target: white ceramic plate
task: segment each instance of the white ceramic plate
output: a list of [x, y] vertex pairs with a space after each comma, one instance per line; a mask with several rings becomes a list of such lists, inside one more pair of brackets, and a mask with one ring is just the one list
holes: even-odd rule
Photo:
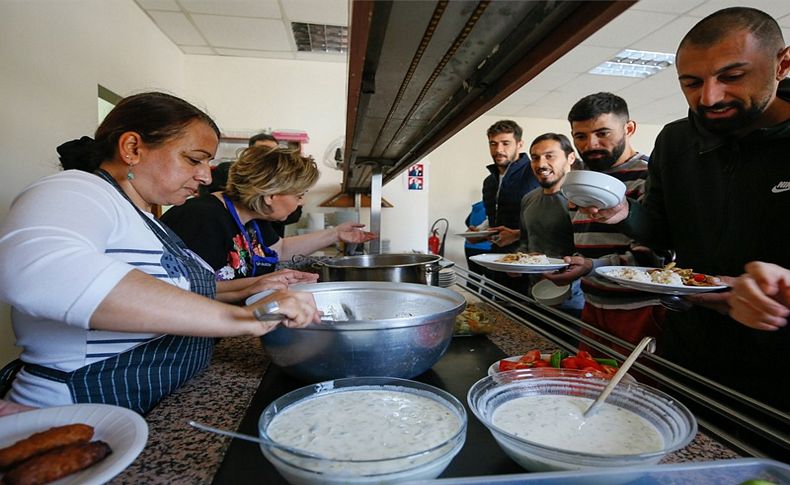
[[456, 233], [456, 235], [466, 238], [477, 238], [493, 236], [493, 235], [498, 234], [499, 231], [485, 230], [480, 231], [471, 231], [459, 233]]
[[52, 427], [70, 424], [83, 423], [94, 427], [94, 435], [92, 440], [102, 440], [111, 447], [112, 453], [103, 460], [91, 467], [58, 480], [52, 485], [88, 485], [105, 483], [114, 477], [131, 464], [144, 448], [148, 437], [148, 426], [144, 419], [138, 414], [126, 408], [101, 404], [77, 404], [68, 406], [46, 408], [0, 417], [0, 448], [8, 446], [34, 433], [47, 430]]
[[580, 207], [595, 207], [599, 209], [612, 208], [621, 202], [625, 196], [626, 188], [625, 184], [617, 178], [599, 172], [584, 170], [580, 171], [572, 171], [567, 174], [562, 186], [561, 191], [569, 201]]
[[[487, 372], [488, 376], [492, 376], [499, 373], [499, 359], [490, 365]], [[636, 379], [630, 374], [626, 373], [620, 382], [625, 383], [637, 383]], [[511, 356], [500, 360], [505, 360], [509, 361], [514, 362], [518, 361], [523, 355], [519, 355], [515, 356]], [[541, 354], [541, 359], [546, 360], [550, 359], [551, 354]], [[555, 369], [557, 368], [551, 367], [549, 369]]]
[[527, 264], [505, 263], [496, 261], [506, 254], [490, 253], [471, 256], [470, 260], [474, 261], [482, 266], [495, 271], [517, 273], [541, 273], [553, 271], [564, 268], [568, 266], [562, 259], [556, 258], [548, 258], [550, 263], [542, 265], [538, 264]]
[[[596, 268], [596, 273], [622, 286], [633, 289], [642, 291], [662, 294], [679, 295], [686, 295], [709, 292], [729, 288], [726, 286], [698, 286], [676, 285], [643, 282], [631, 280], [617, 276], [612, 273], [626, 267], [620, 266], [605, 266]], [[629, 267], [634, 269], [649, 270], [657, 268], [641, 267]]]

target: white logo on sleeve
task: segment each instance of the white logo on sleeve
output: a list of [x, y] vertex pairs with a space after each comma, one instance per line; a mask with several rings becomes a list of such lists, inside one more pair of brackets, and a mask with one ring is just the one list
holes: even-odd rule
[[772, 188], [772, 192], [774, 193], [778, 193], [785, 192], [790, 190], [790, 181], [782, 181]]

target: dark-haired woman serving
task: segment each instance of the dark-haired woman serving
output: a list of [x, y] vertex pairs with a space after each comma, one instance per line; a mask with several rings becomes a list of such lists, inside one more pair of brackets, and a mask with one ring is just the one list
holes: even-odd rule
[[166, 395], [207, 366], [212, 355], [214, 336], [262, 335], [278, 324], [256, 320], [254, 310], [286, 314], [285, 326], [304, 326], [321, 320], [311, 294], [280, 290], [261, 301], [256, 309], [213, 301], [217, 291], [214, 272], [151, 214], [153, 205], [180, 205], [211, 180], [208, 162], [214, 157], [220, 136], [217, 126], [205, 113], [179, 98], [161, 93], [145, 93], [124, 98], [98, 127], [94, 140], [85, 138], [58, 147], [64, 171], [33, 183], [18, 196], [0, 230], [0, 298], [12, 306], [12, 321], [18, 344], [23, 350], [19, 360], [4, 368], [0, 381], [11, 389], [5, 397], [13, 402], [30, 406], [48, 406], [92, 402], [115, 404], [145, 413]]

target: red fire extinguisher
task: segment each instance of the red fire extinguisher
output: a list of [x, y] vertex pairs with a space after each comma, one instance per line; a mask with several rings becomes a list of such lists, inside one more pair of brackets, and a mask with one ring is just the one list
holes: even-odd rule
[[438, 236], [438, 230], [434, 229], [431, 236], [428, 239], [428, 248], [431, 253], [435, 255], [439, 255], [440, 244], [440, 240]]
[[[449, 228], [449, 221], [443, 217], [433, 223], [430, 230], [431, 235], [429, 236], [428, 243], [428, 248], [429, 252], [435, 255], [444, 256], [444, 244], [447, 232]], [[445, 227], [440, 240], [439, 231], [436, 225], [441, 222], [445, 222]]]

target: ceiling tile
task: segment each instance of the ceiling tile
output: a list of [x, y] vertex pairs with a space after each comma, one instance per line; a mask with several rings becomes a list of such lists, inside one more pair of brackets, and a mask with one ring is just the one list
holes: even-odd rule
[[620, 48], [630, 45], [650, 33], [657, 30], [677, 16], [665, 14], [632, 10], [627, 10], [604, 27], [585, 40], [584, 45]]
[[219, 55], [227, 56], [246, 57], [280, 59], [293, 59], [295, 55], [291, 52], [280, 52], [264, 51], [223, 48], [215, 48], [215, 49]]
[[178, 0], [186, 11], [193, 13], [246, 17], [260, 17], [276, 19], [282, 18], [280, 7], [278, 2], [273, 0]]
[[640, 79], [634, 78], [611, 76], [588, 74], [581, 74], [568, 83], [559, 88], [558, 91], [580, 98], [584, 96], [598, 92], [615, 92], [626, 87], [640, 83]]
[[295, 52], [294, 55], [296, 59], [303, 60], [327, 62], [348, 62], [348, 57], [347, 53], [325, 52]]
[[184, 53], [189, 54], [200, 54], [211, 55], [215, 54], [214, 50], [210, 47], [206, 46], [180, 46], [180, 48]]
[[204, 35], [210, 44], [217, 47], [274, 51], [288, 51], [292, 49], [289, 39], [289, 34], [285, 29], [283, 22], [279, 20], [257, 19], [196, 14], [192, 16], [194, 22]]
[[547, 95], [549, 91], [535, 89], [531, 84], [528, 89], [527, 87], [518, 90], [505, 99], [503, 102], [509, 104], [522, 106], [530, 104], [534, 102], [542, 97]]
[[628, 10], [635, 11], [641, 11], [658, 12], [674, 14], [682, 14], [704, 3], [707, 0], [640, 0]]
[[558, 119], [565, 119], [569, 110], [572, 105], [568, 105], [567, 107], [549, 106], [538, 106], [530, 105], [515, 113], [509, 114], [508, 116], [518, 117], [535, 118]]
[[206, 45], [206, 42], [195, 27], [184, 14], [173, 12], [149, 11], [148, 13], [163, 32], [175, 43], [179, 45], [183, 44], [190, 45]]
[[753, 0], [749, 1], [737, 0], [708, 0], [706, 3], [689, 12], [689, 15], [704, 17], [718, 10], [731, 7], [742, 6], [747, 6], [759, 9], [767, 13], [775, 18], [784, 16], [790, 14], [790, 3], [786, 0]]
[[143, 10], [156, 10], [177, 11], [181, 11], [180, 7], [175, 0], [134, 0]]
[[348, 26], [348, 2], [345, 0], [283, 0], [282, 3], [285, 18], [291, 21], [304, 22], [322, 24]]
[[627, 46], [630, 48], [641, 50], [656, 51], [668, 53], [675, 53], [680, 42], [686, 34], [702, 17], [681, 16], [674, 20], [660, 29], [641, 39]]
[[570, 51], [550, 66], [551, 72], [562, 73], [585, 73], [602, 62], [609, 59], [622, 50], [621, 48], [589, 46], [584, 44], [581, 44]]
[[527, 84], [531, 89], [543, 91], [552, 91], [567, 83], [577, 75], [572, 73], [563, 73], [555, 74], [553, 70], [550, 68], [545, 70], [532, 79]]

